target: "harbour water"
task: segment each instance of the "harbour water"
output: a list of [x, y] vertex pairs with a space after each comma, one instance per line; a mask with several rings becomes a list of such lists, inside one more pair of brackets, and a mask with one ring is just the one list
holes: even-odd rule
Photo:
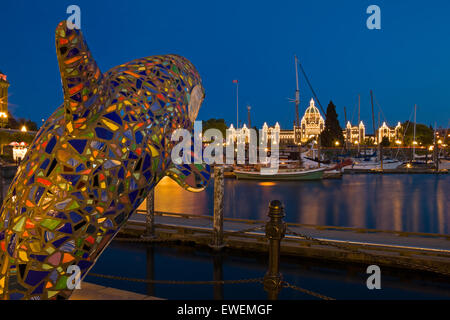
[[[189, 281], [214, 280], [231, 280], [263, 277], [267, 269], [267, 254], [241, 252], [226, 250], [219, 253], [203, 248], [162, 244], [153, 244], [113, 242], [105, 251], [92, 269], [92, 273], [96, 273], [142, 279]], [[383, 267], [381, 277], [381, 290], [368, 290], [366, 284], [368, 276], [365, 265], [319, 261], [309, 259], [282, 257], [280, 267], [284, 281], [328, 296], [339, 300], [346, 299], [450, 299], [450, 283], [448, 278], [427, 274]], [[267, 295], [260, 283], [238, 284], [229, 284], [221, 286], [205, 285], [175, 285], [161, 284], [151, 285], [144, 283], [98, 278], [87, 275], [85, 281], [111, 287], [172, 300], [181, 299], [266, 299]], [[318, 299], [309, 295], [287, 288], [283, 288], [278, 299]]]
[[[262, 182], [225, 180], [225, 213], [227, 217], [251, 219], [266, 219], [268, 200], [279, 199], [286, 205], [286, 221], [309, 224], [356, 227], [448, 234], [450, 221], [449, 202], [450, 178], [445, 175], [344, 175], [343, 180], [327, 180], [315, 182]], [[267, 269], [267, 253], [245, 252], [228, 249], [218, 252], [202, 247], [162, 243], [150, 244], [131, 242], [114, 242], [104, 252], [91, 272], [96, 273], [142, 279], [171, 280], [187, 281], [244, 279], [262, 277]], [[366, 271], [367, 265], [343, 263], [293, 257], [282, 257], [280, 267], [284, 281], [338, 299], [450, 299], [450, 284], [449, 279], [435, 274], [382, 267], [382, 290], [368, 290], [366, 284], [367, 276]], [[102, 285], [168, 299], [265, 299], [267, 295], [260, 283], [222, 285], [173, 285], [163, 284], [151, 285], [144, 283], [98, 278], [88, 275], [85, 280]], [[158, 185], [155, 195], [155, 208], [159, 211], [211, 215], [213, 211], [213, 184], [205, 192], [199, 193], [186, 192], [166, 178]], [[279, 299], [317, 299], [303, 293], [285, 287], [280, 294]]]
[[[416, 174], [401, 174], [395, 175], [355, 174], [345, 176], [340, 180], [331, 180], [295, 182], [273, 182], [243, 181], [231, 179], [225, 179], [225, 217], [266, 220], [268, 201], [275, 199], [281, 200], [285, 204], [286, 221], [306, 224], [353, 227], [388, 230], [435, 233], [446, 234], [450, 233], [450, 175]], [[213, 215], [213, 184], [210, 184], [205, 192], [193, 193], [184, 190], [169, 179], [165, 179], [156, 187], [155, 200], [155, 210], [160, 211], [207, 215]]]

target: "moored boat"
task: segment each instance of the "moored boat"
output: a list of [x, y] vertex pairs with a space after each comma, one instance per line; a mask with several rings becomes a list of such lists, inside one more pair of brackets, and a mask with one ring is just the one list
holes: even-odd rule
[[284, 180], [296, 181], [305, 180], [321, 180], [324, 174], [325, 168], [307, 169], [298, 168], [292, 169], [279, 169], [272, 172], [268, 171], [266, 172], [259, 170], [248, 170], [239, 168], [234, 170], [234, 173], [237, 179], [258, 180], [277, 180], [275, 181]]
[[348, 171], [363, 170], [381, 170], [381, 166], [384, 169], [396, 169], [403, 164], [403, 162], [398, 160], [392, 159], [385, 159], [384, 158], [382, 166], [380, 161], [362, 161], [360, 162], [356, 161], [351, 165], [346, 166], [342, 169], [345, 171], [350, 170]]

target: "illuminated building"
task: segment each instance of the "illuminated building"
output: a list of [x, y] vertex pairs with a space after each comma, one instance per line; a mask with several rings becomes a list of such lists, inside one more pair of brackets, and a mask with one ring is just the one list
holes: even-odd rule
[[0, 72], [0, 124], [3, 128], [7, 123], [8, 113], [8, 88], [10, 84], [7, 80], [7, 76], [1, 71]]
[[324, 130], [325, 126], [325, 122], [320, 113], [318, 108], [315, 105], [314, 99], [311, 99], [309, 107], [307, 108], [303, 117], [301, 121], [301, 142], [305, 142], [311, 138], [317, 139], [318, 135]]
[[366, 136], [365, 131], [365, 127], [362, 121], [360, 121], [359, 125], [352, 126], [349, 120], [344, 131], [343, 129], [343, 134], [345, 141], [355, 144], [362, 143], [364, 142]]
[[384, 137], [388, 137], [389, 141], [393, 141], [401, 139], [401, 128], [402, 128], [400, 123], [399, 121], [395, 127], [391, 127], [387, 126], [386, 122], [383, 122], [382, 126], [378, 129], [378, 141], [380, 141], [381, 142]]

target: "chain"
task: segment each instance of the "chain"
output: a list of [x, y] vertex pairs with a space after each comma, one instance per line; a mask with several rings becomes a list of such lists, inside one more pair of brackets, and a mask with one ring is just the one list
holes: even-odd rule
[[292, 234], [296, 236], [301, 237], [307, 240], [317, 243], [321, 245], [330, 246], [357, 254], [361, 254], [371, 258], [377, 258], [382, 257], [382, 258], [400, 266], [403, 266], [411, 268], [412, 267], [416, 269], [429, 271], [443, 275], [450, 276], [449, 272], [438, 270], [432, 267], [409, 262], [399, 261], [398, 259], [380, 255], [378, 254], [368, 253], [355, 248], [351, 248], [345, 245], [338, 244], [320, 240], [304, 234], [296, 232], [288, 228], [286, 228], [287, 233]]
[[319, 293], [314, 292], [307, 289], [302, 288], [298, 286], [290, 284], [290, 283], [283, 281], [282, 283], [282, 287], [284, 288], [288, 288], [304, 293], [318, 298], [324, 300], [336, 300], [336, 299], [323, 295]]
[[167, 242], [167, 243], [171, 242], [175, 242], [178, 240], [176, 239], [167, 239], [153, 238], [149, 238], [141, 237], [143, 238], [137, 237], [120, 237], [112, 239], [115, 241], [128, 242], [143, 242], [147, 243], [151, 242], [156, 243], [162, 243]]
[[[162, 280], [142, 279], [125, 277], [108, 275], [99, 274], [93, 273], [88, 273], [89, 276], [116, 280], [137, 282], [144, 283], [158, 284], [181, 285], [214, 285], [221, 284], [219, 285], [232, 284], [263, 283], [263, 278], [254, 278], [235, 280], [222, 280], [200, 281], [186, 281], [166, 280]], [[288, 288], [325, 300], [335, 300], [335, 299], [300, 287], [286, 282], [282, 282], [282, 288]]]
[[263, 283], [263, 278], [253, 278], [237, 280], [222, 280], [200, 281], [187, 281], [165, 280], [141, 279], [136, 278], [132, 278], [117, 276], [98, 274], [94, 273], [90, 273], [87, 275], [96, 277], [117, 280], [128, 281], [145, 283], [160, 284], [186, 285], [204, 285], [227, 284], [233, 284], [256, 283]]

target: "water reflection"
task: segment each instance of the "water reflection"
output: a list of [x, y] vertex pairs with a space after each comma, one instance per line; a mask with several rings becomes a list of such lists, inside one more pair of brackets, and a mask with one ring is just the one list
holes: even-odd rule
[[[279, 199], [286, 205], [286, 221], [310, 224], [373, 228], [390, 230], [441, 233], [449, 234], [450, 210], [450, 178], [446, 175], [345, 175], [342, 180], [329, 180], [306, 182], [275, 182], [241, 181], [225, 179], [225, 217], [266, 220], [267, 207], [270, 200]], [[155, 209], [159, 211], [212, 215], [213, 209], [213, 184], [210, 184], [205, 192], [193, 193], [184, 190], [169, 179], [163, 179], [156, 188], [155, 199]], [[146, 208], [144, 203], [141, 208]]]
[[[257, 278], [265, 274], [267, 266], [267, 255], [263, 253], [255, 253], [249, 254], [245, 252], [227, 250], [219, 252], [191, 247], [159, 244], [153, 245], [114, 242], [107, 248], [91, 272], [96, 273], [144, 279], [197, 281], [202, 280], [223, 280]], [[338, 299], [450, 299], [450, 283], [447, 279], [434, 275], [387, 268], [383, 268], [382, 290], [367, 290], [366, 284], [367, 276], [365, 272], [367, 266], [363, 265], [310, 260], [298, 257], [294, 258], [282, 257], [280, 268], [284, 280]], [[175, 285], [161, 284], [151, 285], [143, 283], [96, 278], [88, 275], [85, 281], [121, 289], [168, 299], [266, 299], [267, 295], [260, 283], [216, 285]], [[279, 299], [316, 299], [305, 294], [288, 289], [282, 289]]]

